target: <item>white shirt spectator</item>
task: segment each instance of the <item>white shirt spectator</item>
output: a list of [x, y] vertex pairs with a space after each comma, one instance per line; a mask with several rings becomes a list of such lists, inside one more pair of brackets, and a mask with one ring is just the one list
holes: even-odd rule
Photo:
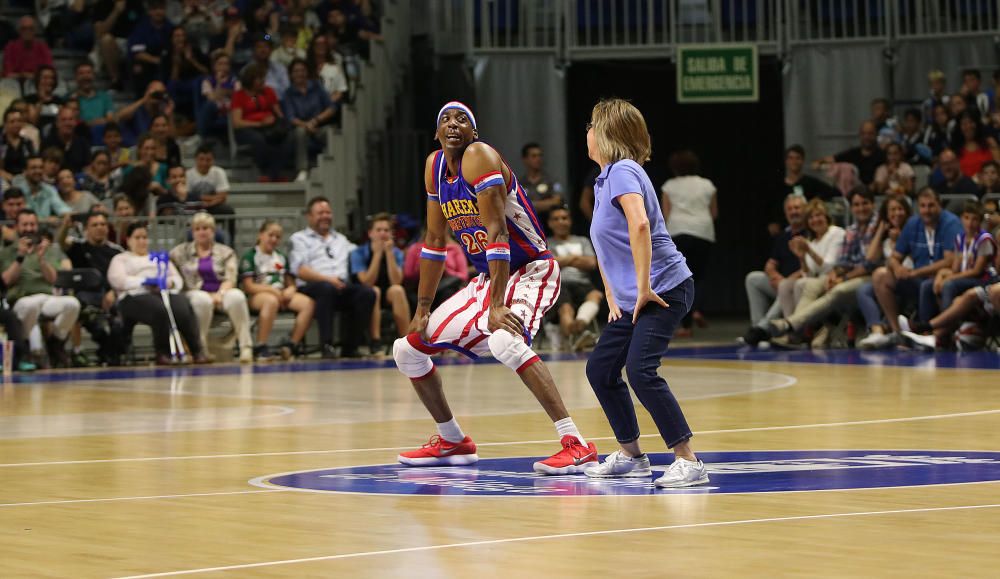
[[810, 248], [823, 259], [823, 263], [822, 268], [818, 266], [810, 254], [806, 253], [806, 264], [808, 268], [810, 277], [818, 277], [827, 273], [832, 270], [840, 256], [846, 233], [844, 229], [838, 226], [831, 225], [822, 238], [810, 240], [809, 243]]
[[197, 168], [193, 167], [187, 170], [186, 175], [186, 181], [189, 189], [193, 189], [197, 185], [203, 183], [207, 183], [211, 184], [215, 192], [220, 193], [227, 192], [231, 189], [225, 170], [217, 166], [212, 166], [206, 175], [198, 172]]
[[345, 93], [348, 91], [348, 84], [342, 66], [328, 62], [324, 64], [320, 72], [320, 76], [324, 88], [328, 94], [332, 94], [336, 92]]
[[[345, 282], [349, 281], [349, 255], [357, 246], [349, 241], [344, 235], [331, 229], [325, 238], [309, 227], [293, 234], [290, 238], [291, 249], [289, 258], [291, 273], [297, 277], [299, 269], [304, 265], [324, 276], [336, 276]], [[301, 286], [306, 284], [301, 279], [297, 279], [297, 284]]]
[[[582, 236], [571, 235], [565, 240], [561, 240], [551, 236], [547, 240], [550, 251], [555, 255], [560, 257], [569, 256], [595, 256], [596, 254], [590, 240]], [[575, 267], [566, 267], [560, 269], [560, 273], [563, 283], [567, 283], [590, 284], [591, 282], [587, 273]]]
[[671, 178], [662, 185], [661, 191], [667, 195], [670, 201], [670, 214], [666, 225], [670, 236], [689, 235], [715, 243], [716, 239], [713, 220], [711, 212], [711, 203], [717, 189], [710, 180], [694, 175]]

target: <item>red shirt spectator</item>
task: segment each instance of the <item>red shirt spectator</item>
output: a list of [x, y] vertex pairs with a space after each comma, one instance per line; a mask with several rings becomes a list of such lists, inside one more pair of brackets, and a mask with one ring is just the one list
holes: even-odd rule
[[24, 79], [32, 78], [37, 68], [42, 65], [52, 65], [53, 61], [51, 53], [46, 43], [42, 40], [35, 38], [36, 25], [34, 19], [30, 16], [23, 16], [19, 21], [18, 29], [20, 38], [10, 41], [3, 50], [3, 72], [5, 77], [14, 77]]
[[234, 93], [232, 100], [232, 109], [240, 109], [242, 112], [242, 119], [246, 121], [257, 122], [264, 121], [273, 115], [274, 106], [279, 102], [275, 91], [270, 87], [264, 86], [256, 96], [251, 96], [247, 91], [242, 89]]

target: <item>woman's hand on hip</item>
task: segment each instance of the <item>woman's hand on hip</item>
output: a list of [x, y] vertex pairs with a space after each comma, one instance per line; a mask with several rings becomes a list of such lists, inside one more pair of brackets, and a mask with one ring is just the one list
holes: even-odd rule
[[669, 305], [658, 295], [650, 288], [638, 294], [633, 314], [633, 324], [635, 324], [642, 309], [647, 305], [651, 303], [657, 304], [665, 308], [669, 308]]
[[608, 322], [611, 323], [621, 318], [622, 312], [613, 299], [608, 300], [609, 309]]

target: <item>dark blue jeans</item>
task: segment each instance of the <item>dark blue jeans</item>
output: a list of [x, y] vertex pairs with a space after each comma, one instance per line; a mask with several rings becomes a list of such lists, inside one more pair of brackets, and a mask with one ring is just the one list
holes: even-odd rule
[[692, 433], [677, 401], [666, 381], [656, 373], [675, 330], [692, 306], [694, 299], [694, 283], [692, 278], [688, 278], [676, 287], [659, 295], [670, 307], [664, 308], [656, 304], [649, 304], [641, 311], [636, 324], [632, 324], [632, 312], [622, 312], [621, 318], [607, 325], [588, 361], [586, 370], [588, 379], [620, 443], [628, 443], [636, 440], [640, 433], [632, 400], [622, 374], [624, 368], [631, 386], [640, 401], [651, 415], [663, 439], [670, 448], [691, 438]]

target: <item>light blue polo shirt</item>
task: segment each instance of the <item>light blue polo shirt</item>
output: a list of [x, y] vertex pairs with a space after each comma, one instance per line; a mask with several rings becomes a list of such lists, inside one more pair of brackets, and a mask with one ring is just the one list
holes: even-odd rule
[[611, 286], [615, 302], [621, 310], [631, 312], [634, 308], [638, 291], [633, 257], [630, 243], [628, 223], [618, 200], [621, 195], [635, 193], [642, 197], [650, 227], [652, 250], [650, 273], [651, 287], [655, 293], [661, 294], [674, 288], [692, 275], [684, 257], [677, 249], [666, 228], [657, 193], [645, 171], [637, 162], [626, 159], [605, 166], [595, 181], [595, 205], [590, 234], [601, 268]]

